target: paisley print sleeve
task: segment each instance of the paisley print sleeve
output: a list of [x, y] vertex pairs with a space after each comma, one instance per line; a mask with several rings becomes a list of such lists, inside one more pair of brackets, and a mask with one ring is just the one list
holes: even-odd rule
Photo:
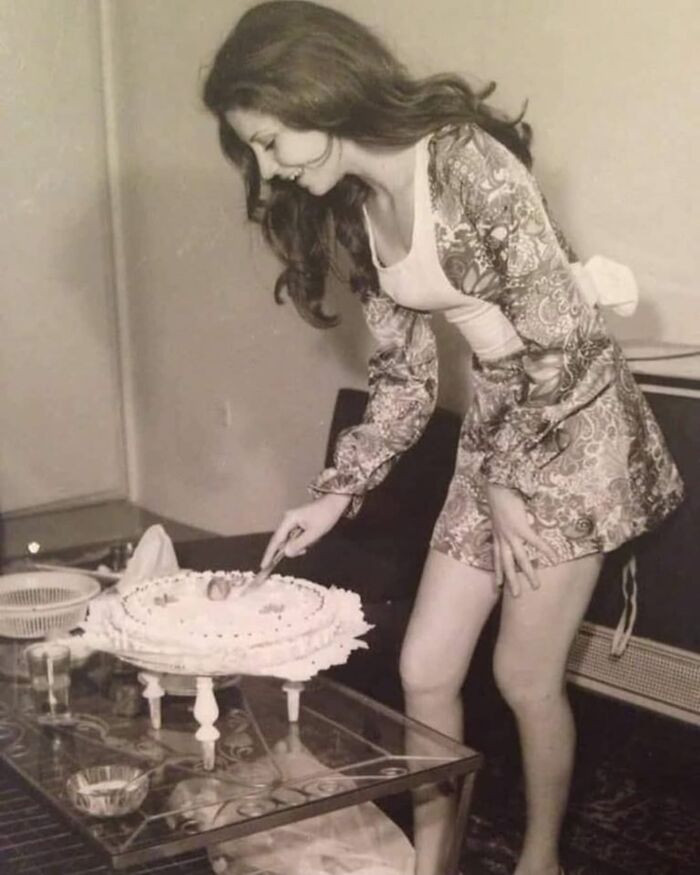
[[350, 494], [354, 496], [346, 514], [354, 517], [361, 507], [363, 495], [382, 481], [400, 455], [414, 444], [422, 433], [435, 407], [437, 392], [437, 359], [435, 339], [428, 315], [401, 307], [381, 290], [370, 294], [363, 305], [366, 322], [378, 345], [369, 362], [369, 400], [361, 423], [340, 433], [334, 449], [334, 465], [321, 472], [310, 485], [313, 494], [333, 493]]
[[460, 220], [478, 266], [492, 277], [487, 297], [503, 311], [523, 342], [523, 350], [505, 359], [477, 362], [476, 379], [481, 379], [485, 390], [477, 394], [482, 408], [474, 418], [483, 455], [482, 472], [488, 481], [518, 489], [528, 496], [537, 489], [538, 471], [564, 448], [567, 442], [566, 419], [593, 401], [614, 380], [622, 355], [608, 334], [601, 316], [582, 300], [569, 266], [570, 252], [563, 246], [560, 232], [552, 224], [545, 203], [530, 172], [511, 152], [479, 128], [461, 129], [459, 148], [452, 148], [447, 183], [459, 206]]

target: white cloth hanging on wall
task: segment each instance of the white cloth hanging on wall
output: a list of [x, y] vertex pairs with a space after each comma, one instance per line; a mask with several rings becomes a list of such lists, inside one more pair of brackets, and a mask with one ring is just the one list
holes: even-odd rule
[[575, 279], [583, 296], [590, 306], [597, 306], [611, 310], [618, 315], [625, 317], [630, 316], [635, 312], [639, 298], [639, 290], [633, 273], [630, 268], [603, 255], [594, 255], [585, 264], [578, 262], [572, 263], [570, 266]]

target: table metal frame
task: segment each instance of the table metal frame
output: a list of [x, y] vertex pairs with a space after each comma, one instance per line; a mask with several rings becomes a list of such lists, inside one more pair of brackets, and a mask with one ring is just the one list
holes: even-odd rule
[[[42, 780], [35, 763], [26, 753], [28, 747], [34, 750], [48, 730], [39, 726], [31, 710], [27, 710], [26, 684], [0, 682], [0, 756], [33, 790], [107, 857], [116, 869], [163, 859], [293, 823], [363, 803], [393, 796], [426, 784], [449, 785], [457, 795], [457, 812], [445, 875], [455, 875], [469, 812], [475, 776], [482, 763], [481, 755], [344, 685], [325, 677], [317, 677], [301, 697], [300, 728], [312, 723], [318, 736], [326, 726], [329, 737], [334, 733], [347, 745], [356, 744], [376, 753], [346, 767], [348, 787], [318, 798], [308, 798], [302, 804], [291, 805], [192, 834], [175, 834], [139, 845], [135, 838], [118, 847], [110, 846], [101, 838], [97, 824], [114, 823], [105, 821], [97, 822], [69, 806], [57, 783]], [[369, 716], [397, 738], [402, 734], [413, 734], [424, 748], [434, 750], [434, 755], [422, 753], [407, 755], [380, 743], [375, 744], [354, 727], [342, 725], [320, 706], [326, 701], [348, 712]], [[270, 678], [242, 678], [241, 695], [250, 697], [254, 693], [259, 703], [274, 695], [278, 686], [285, 721], [286, 705], [280, 682]], [[378, 779], [365, 781], [353, 777], [352, 770], [370, 764], [387, 768], [387, 774], [370, 776]], [[184, 774], [213, 775], [191, 759], [183, 765]], [[179, 760], [164, 761], [163, 768], [180, 768]], [[64, 727], [59, 731], [70, 737], [74, 730]], [[90, 746], [79, 737], [81, 750]], [[140, 719], [145, 726], [149, 721], [145, 715]], [[92, 699], [96, 709], [101, 699]], [[102, 742], [98, 739], [93, 741], [98, 749]], [[343, 769], [335, 767], [335, 775]], [[98, 750], [91, 756], [99, 758]]]

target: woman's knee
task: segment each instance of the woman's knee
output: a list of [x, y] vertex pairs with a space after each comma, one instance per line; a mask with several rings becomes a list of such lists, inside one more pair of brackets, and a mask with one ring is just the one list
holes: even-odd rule
[[400, 677], [404, 692], [408, 696], [420, 696], [451, 697], [459, 693], [461, 686], [461, 678], [453, 677], [446, 669], [444, 660], [438, 660], [429, 648], [422, 647], [420, 641], [406, 640], [402, 647], [399, 664]]
[[505, 701], [514, 710], [541, 706], [561, 698], [565, 688], [564, 674], [555, 670], [550, 666], [528, 664], [521, 655], [505, 652], [497, 647], [493, 658], [493, 673], [496, 684]]

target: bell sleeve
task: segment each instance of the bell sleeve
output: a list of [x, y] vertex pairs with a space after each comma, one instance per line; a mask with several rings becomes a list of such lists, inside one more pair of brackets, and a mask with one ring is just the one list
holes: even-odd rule
[[505, 313], [524, 345], [521, 351], [502, 360], [477, 362], [475, 379], [483, 378], [486, 389], [479, 401], [484, 407], [474, 419], [482, 456], [481, 471], [488, 482], [516, 489], [527, 497], [536, 492], [544, 466], [568, 444], [567, 419], [593, 402], [612, 383], [621, 364], [621, 353], [608, 334], [600, 314], [586, 304], [579, 291], [568, 260], [572, 254], [548, 214], [546, 205], [529, 170], [503, 145], [478, 128], [467, 128], [448, 180], [452, 195], [461, 207], [461, 219], [480, 268], [491, 277], [489, 299]]
[[359, 511], [365, 493], [379, 484], [386, 476], [398, 458], [418, 440], [435, 408], [437, 392], [437, 359], [435, 339], [428, 314], [404, 308], [397, 304], [382, 290], [370, 292], [363, 304], [364, 316], [377, 345], [369, 361], [368, 389], [369, 397], [362, 422], [341, 432], [336, 441], [333, 457], [334, 464], [320, 473], [310, 485], [311, 493], [317, 497], [325, 493], [334, 493], [354, 496], [345, 515], [352, 517]]

